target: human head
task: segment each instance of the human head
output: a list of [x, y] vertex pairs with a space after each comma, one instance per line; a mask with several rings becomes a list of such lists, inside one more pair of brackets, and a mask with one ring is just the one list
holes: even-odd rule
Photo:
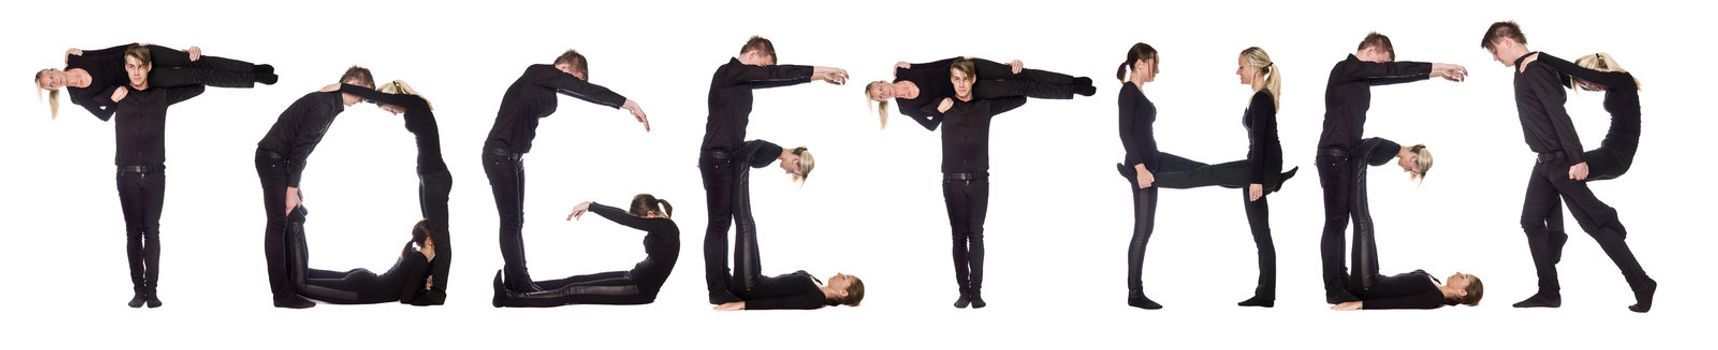
[[1460, 305], [1477, 306], [1483, 297], [1484, 289], [1483, 284], [1479, 278], [1473, 275], [1457, 272], [1446, 279], [1446, 286], [1456, 291], [1456, 295], [1452, 297], [1447, 297], [1444, 301], [1446, 305]]
[[1158, 53], [1152, 46], [1144, 43], [1136, 43], [1129, 48], [1125, 59], [1117, 69], [1117, 79], [1127, 83], [1129, 73], [1143, 79], [1144, 82], [1150, 82], [1154, 80], [1157, 73], [1159, 60]]
[[64, 72], [58, 69], [49, 68], [40, 70], [35, 74], [33, 80], [39, 89], [37, 98], [41, 99], [43, 90], [47, 92], [47, 99], [50, 106], [51, 119], [57, 119], [57, 114], [59, 107], [59, 99], [60, 89], [66, 85], [66, 77]]
[[1423, 182], [1426, 175], [1429, 170], [1433, 165], [1433, 158], [1427, 147], [1422, 144], [1417, 144], [1408, 148], [1406, 153], [1398, 155], [1398, 164], [1405, 172], [1409, 173], [1411, 180]]
[[827, 287], [835, 291], [835, 298], [826, 300], [826, 305], [832, 306], [845, 305], [852, 307], [858, 307], [863, 299], [865, 294], [864, 283], [858, 277], [841, 273], [837, 273], [836, 275], [829, 277]]
[[1482, 47], [1490, 52], [1495, 60], [1507, 67], [1514, 67], [1518, 58], [1529, 53], [1526, 47], [1527, 41], [1519, 26], [1513, 20], [1493, 23], [1488, 29], [1482, 39]]
[[976, 79], [975, 67], [973, 63], [970, 59], [962, 58], [954, 61], [950, 66], [950, 79], [954, 86], [955, 93], [955, 97], [962, 101], [968, 101], [972, 99], [972, 87]]
[[[369, 69], [354, 65], [347, 70], [340, 78], [340, 82], [347, 84], [355, 85], [373, 89], [375, 86], [373, 77]], [[342, 93], [343, 102], [346, 106], [350, 106], [360, 102], [363, 98], [347, 93]]]
[[[1601, 52], [1585, 56], [1578, 58], [1575, 62], [1578, 66], [1589, 69], [1605, 72], [1613, 72], [1626, 73], [1627, 71], [1620, 66], [1613, 57], [1606, 53]], [[1581, 80], [1571, 77], [1571, 86], [1578, 87], [1590, 91], [1606, 91], [1609, 87], [1593, 82]], [[1640, 85], [1637, 78], [1634, 86], [1638, 90]]]
[[585, 56], [573, 49], [569, 49], [555, 59], [554, 66], [563, 72], [574, 76], [582, 80], [589, 81], [588, 65], [588, 61]]
[[[377, 88], [378, 92], [389, 94], [400, 94], [417, 96], [422, 97], [415, 89], [402, 80], [395, 80], [384, 84]], [[393, 105], [378, 103], [379, 107], [397, 115], [405, 111], [403, 107]], [[425, 98], [425, 108], [431, 108], [429, 101]]]
[[1251, 47], [1242, 51], [1239, 55], [1236, 74], [1241, 77], [1241, 83], [1253, 86], [1255, 91], [1268, 90], [1273, 98], [1273, 104], [1280, 107], [1281, 86], [1280, 71], [1265, 51], [1258, 47]]
[[781, 167], [787, 174], [791, 175], [794, 181], [801, 184], [805, 182], [815, 165], [814, 159], [806, 147], [797, 147], [790, 150], [780, 159]]
[[889, 114], [887, 108], [888, 108], [889, 100], [895, 97], [894, 85], [888, 82], [879, 80], [868, 83], [864, 90], [868, 103], [875, 102], [874, 108], [879, 115], [881, 126], [886, 128]]
[[148, 78], [149, 74], [152, 69], [152, 60], [149, 49], [143, 46], [132, 46], [123, 52], [124, 66], [127, 73], [128, 82], [131, 87], [139, 89], [148, 89]]
[[744, 64], [758, 66], [765, 66], [777, 64], [777, 55], [772, 42], [768, 39], [758, 36], [752, 36], [743, 47], [738, 58]]
[[431, 237], [430, 233], [431, 229], [427, 220], [419, 220], [414, 226], [412, 230], [412, 242], [427, 246], [434, 243], [430, 243]]
[[633, 199], [630, 206], [629, 212], [632, 216], [651, 218], [657, 217], [664, 218], [670, 218], [672, 213], [672, 206], [668, 201], [661, 199], [649, 194], [637, 194]]
[[1371, 32], [1360, 43], [1355, 54], [1359, 60], [1376, 63], [1384, 63], [1394, 61], [1396, 56], [1390, 39], [1386, 36], [1376, 32]]

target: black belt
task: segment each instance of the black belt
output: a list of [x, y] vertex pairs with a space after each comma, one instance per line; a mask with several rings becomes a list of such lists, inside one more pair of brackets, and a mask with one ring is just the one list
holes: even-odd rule
[[260, 148], [257, 150], [257, 154], [264, 157], [275, 160], [284, 160], [286, 159], [282, 154], [272, 151]]
[[1350, 156], [1348, 150], [1340, 148], [1321, 148], [1319, 151], [1319, 155], [1326, 156], [1346, 158]]
[[522, 160], [523, 153], [515, 153], [502, 148], [490, 148], [485, 153], [490, 156], [500, 157], [507, 160], [516, 161]]
[[945, 173], [944, 179], [946, 180], [967, 181], [982, 180], [987, 178], [987, 174], [983, 173]]
[[137, 174], [143, 174], [157, 172], [164, 170], [164, 165], [131, 165], [129, 166], [118, 166], [116, 170], [120, 173]]
[[705, 151], [701, 153], [702, 156], [721, 160], [728, 160], [732, 159], [731, 154], [724, 151], [716, 150], [712, 150], [708, 151]]
[[1560, 151], [1553, 151], [1549, 152], [1539, 153], [1537, 157], [1537, 162], [1542, 163], [1559, 158], [1564, 154]]

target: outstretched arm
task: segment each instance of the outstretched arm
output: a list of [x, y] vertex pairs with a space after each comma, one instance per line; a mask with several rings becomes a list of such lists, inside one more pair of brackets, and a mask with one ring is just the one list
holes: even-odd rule
[[1632, 75], [1621, 72], [1611, 72], [1599, 71], [1582, 67], [1576, 64], [1551, 55], [1541, 54], [1535, 62], [1546, 63], [1560, 72], [1582, 80], [1605, 86], [1608, 89], [1633, 89], [1637, 88]]

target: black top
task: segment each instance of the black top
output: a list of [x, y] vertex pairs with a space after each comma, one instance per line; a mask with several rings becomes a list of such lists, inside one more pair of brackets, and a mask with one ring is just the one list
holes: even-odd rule
[[626, 98], [602, 86], [593, 84], [561, 71], [552, 65], [536, 64], [528, 67], [524, 72], [507, 90], [503, 96], [495, 122], [486, 141], [485, 148], [503, 148], [515, 153], [529, 153], [540, 118], [554, 113], [558, 106], [557, 93], [577, 98], [592, 103], [618, 109], [626, 102]]
[[756, 66], [743, 64], [732, 57], [729, 62], [720, 66], [713, 74], [707, 99], [708, 111], [706, 130], [700, 151], [735, 152], [744, 139], [753, 102], [753, 89], [787, 86], [809, 82], [815, 67], [798, 65], [782, 65]]
[[805, 271], [801, 270], [792, 273], [771, 277], [761, 277], [743, 297], [748, 310], [796, 309], [804, 310], [817, 309], [826, 306], [826, 299], [817, 280]]
[[[908, 116], [929, 130], [934, 130], [942, 121], [944, 114], [938, 111], [937, 107], [942, 99], [955, 96], [950, 70], [952, 63], [963, 57], [955, 57], [929, 63], [911, 64], [909, 68], [896, 68], [894, 82], [911, 81], [919, 90], [919, 94], [914, 99], [895, 98], [899, 111]], [[976, 67], [983, 66], [987, 69], [975, 69], [975, 73], [989, 71], [1009, 71], [1008, 66], [992, 61], [975, 58], [971, 59]], [[989, 78], [980, 76], [975, 78], [982, 79]]]
[[1242, 124], [1248, 130], [1249, 148], [1247, 159], [1251, 166], [1251, 184], [1269, 184], [1280, 175], [1282, 164], [1282, 150], [1277, 131], [1276, 106], [1271, 93], [1267, 90], [1260, 90], [1254, 94], [1242, 120]]
[[647, 256], [627, 274], [637, 281], [640, 287], [660, 288], [670, 274], [677, 260], [680, 247], [678, 226], [671, 220], [666, 218], [645, 218], [632, 215], [620, 209], [592, 202], [590, 206], [590, 211], [618, 224], [647, 232], [643, 242]]
[[154, 88], [140, 91], [127, 86], [128, 93], [111, 112], [117, 115], [115, 122], [116, 146], [115, 164], [120, 166], [141, 165], [163, 165], [165, 156], [164, 145], [165, 121], [168, 107], [199, 95], [204, 92], [204, 87], [199, 85], [181, 87], [167, 88]]
[[1529, 64], [1524, 69], [1520, 68], [1524, 60], [1533, 54], [1527, 54], [1516, 60], [1517, 71], [1514, 75], [1515, 96], [1519, 117], [1529, 149], [1536, 153], [1562, 152], [1570, 164], [1578, 164], [1584, 162], [1582, 145], [1564, 106], [1566, 95], [1562, 83], [1562, 75], [1548, 64]]
[[[776, 144], [762, 140], [751, 140], [742, 144], [739, 151], [732, 160], [736, 164], [745, 165], [750, 168], [761, 168], [769, 165], [775, 162], [780, 156], [784, 149]], [[746, 168], [740, 168], [743, 173]]]
[[1358, 293], [1359, 298], [1363, 300], [1363, 309], [1373, 310], [1380, 309], [1436, 309], [1445, 305], [1443, 296], [1437, 285], [1429, 274], [1422, 270], [1417, 270], [1412, 272], [1377, 278], [1368, 290]]
[[977, 175], [988, 174], [988, 145], [990, 124], [993, 117], [1019, 107], [1026, 103], [1026, 97], [1018, 96], [1001, 99], [980, 99], [967, 102], [956, 101], [946, 113], [942, 124], [943, 128], [941, 136], [943, 157], [941, 169], [945, 174], [956, 173], [967, 173]]
[[[397, 291], [397, 300], [404, 303], [419, 305], [441, 304], [445, 297], [443, 293], [435, 293], [425, 288], [425, 281], [430, 275], [430, 265], [423, 254], [409, 243], [403, 248], [401, 257], [390, 269], [378, 276], [378, 280], [384, 283], [385, 288], [377, 288], [383, 291]], [[367, 289], [359, 289], [360, 294], [365, 293]], [[361, 295], [359, 299], [368, 299]]]
[[418, 171], [419, 175], [436, 174], [447, 174], [449, 171], [441, 155], [438, 126], [432, 111], [427, 101], [419, 96], [407, 94], [390, 94], [351, 84], [342, 84], [339, 92], [348, 93], [383, 104], [398, 106], [405, 109], [404, 120], [406, 129], [415, 135], [418, 152]]
[[280, 154], [289, 160], [287, 186], [294, 187], [299, 185], [306, 159], [314, 150], [338, 114], [344, 111], [345, 106], [340, 92], [313, 92], [305, 95], [297, 100], [281, 113], [276, 122], [258, 144], [259, 149]]
[[1148, 170], [1156, 171], [1157, 167], [1158, 150], [1153, 133], [1153, 125], [1157, 111], [1154, 104], [1144, 95], [1137, 85], [1131, 82], [1124, 82], [1118, 97], [1119, 123], [1120, 138], [1126, 152], [1124, 165], [1130, 167], [1144, 163]]
[[[1537, 62], [1546, 63], [1564, 75], [1571, 76], [1606, 87], [1603, 106], [1612, 116], [1611, 127], [1602, 143], [1602, 147], [1619, 148], [1632, 156], [1638, 145], [1641, 125], [1641, 108], [1637, 83], [1632, 74], [1625, 72], [1605, 72], [1584, 68], [1575, 64], [1541, 52]], [[1559, 79], [1567, 84], [1569, 79]]]
[[1330, 73], [1325, 96], [1326, 110], [1323, 129], [1318, 145], [1320, 149], [1333, 148], [1351, 150], [1360, 143], [1370, 103], [1370, 86], [1385, 85], [1417, 81], [1429, 78], [1433, 64], [1422, 62], [1396, 62], [1378, 63], [1363, 61], [1350, 53], [1346, 59], [1337, 63]]
[[1395, 157], [1402, 147], [1399, 144], [1389, 140], [1375, 137], [1363, 140], [1357, 148], [1350, 155], [1351, 159], [1361, 160], [1370, 166], [1379, 166], [1385, 164]]
[[[93, 115], [105, 121], [113, 115], [113, 109], [117, 104], [111, 100], [111, 93], [118, 88], [130, 85], [128, 75], [124, 68], [124, 51], [137, 44], [127, 44], [100, 50], [84, 51], [82, 55], [66, 55], [67, 65], [64, 70], [83, 69], [90, 75], [90, 84], [83, 88], [66, 86], [71, 102], [85, 108]], [[154, 45], [147, 45], [154, 60], [161, 61], [169, 55], [178, 56], [175, 61], [189, 62], [188, 54], [182, 51]], [[169, 87], [151, 83], [151, 87], [158, 88]], [[157, 64], [157, 68], [165, 68]]]

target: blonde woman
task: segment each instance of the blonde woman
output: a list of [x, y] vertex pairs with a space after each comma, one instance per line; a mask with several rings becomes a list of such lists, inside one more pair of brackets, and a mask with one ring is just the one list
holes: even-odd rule
[[194, 46], [184, 51], [148, 44], [126, 44], [105, 49], [86, 51], [73, 48], [66, 52], [64, 69], [42, 69], [35, 74], [35, 82], [40, 89], [48, 92], [51, 115], [57, 119], [60, 89], [66, 89], [73, 104], [82, 106], [99, 119], [106, 120], [111, 117], [118, 102], [108, 96], [128, 83], [122, 55], [130, 47], [145, 47], [149, 52], [154, 68], [147, 78], [151, 86], [162, 88], [196, 85], [223, 87], [250, 88], [256, 83], [271, 84], [278, 80], [273, 67], [267, 64], [257, 65], [242, 61], [202, 55], [200, 48]]
[[1589, 165], [1588, 181], [1613, 179], [1626, 173], [1631, 165], [1639, 143], [1641, 128], [1641, 111], [1638, 81], [1628, 72], [1619, 66], [1609, 54], [1597, 53], [1581, 57], [1574, 63], [1550, 55], [1540, 54], [1538, 61], [1549, 65], [1565, 75], [1571, 76], [1568, 88], [1604, 92], [1604, 108], [1612, 115], [1612, 123], [1599, 148], [1583, 153]]
[[974, 94], [981, 99], [992, 99], [1016, 96], [1051, 99], [1072, 99], [1075, 95], [1092, 96], [1096, 91], [1089, 77], [1077, 77], [1055, 72], [1026, 68], [1020, 60], [1013, 60], [1007, 64], [971, 57], [956, 57], [928, 63], [897, 62], [893, 81], [875, 81], [867, 84], [865, 91], [868, 100], [874, 103], [882, 126], [887, 126], [889, 101], [893, 99], [900, 111], [928, 130], [935, 130], [942, 120], [944, 114], [937, 110], [941, 101], [954, 96], [953, 87], [950, 83], [949, 66], [957, 60], [970, 60], [976, 69], [977, 81], [974, 85]]

